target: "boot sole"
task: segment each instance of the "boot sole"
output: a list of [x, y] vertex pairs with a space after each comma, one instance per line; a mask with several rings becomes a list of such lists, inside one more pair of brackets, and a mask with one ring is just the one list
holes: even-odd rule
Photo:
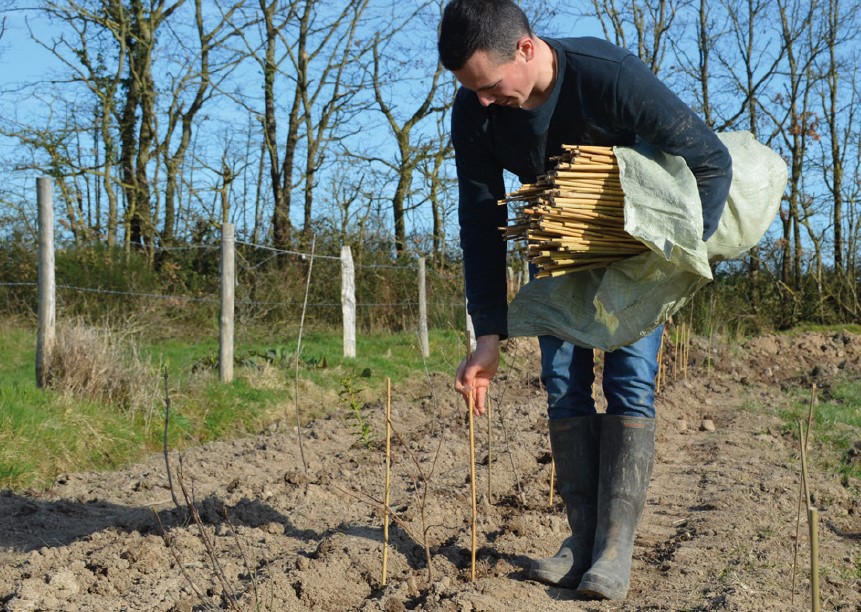
[[624, 600], [627, 595], [627, 590], [617, 590], [610, 588], [605, 588], [599, 585], [592, 583], [585, 583], [581, 582], [576, 589], [576, 593], [580, 596], [585, 598], [597, 600]]

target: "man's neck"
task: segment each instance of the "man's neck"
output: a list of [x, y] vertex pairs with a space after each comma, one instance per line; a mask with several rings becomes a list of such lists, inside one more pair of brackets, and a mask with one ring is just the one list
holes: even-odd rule
[[526, 103], [522, 108], [531, 109], [536, 108], [545, 102], [549, 97], [555, 84], [557, 76], [557, 61], [556, 54], [553, 48], [540, 38], [535, 37], [536, 44], [535, 45], [536, 53], [535, 60], [536, 64], [535, 69], [535, 81], [530, 95]]

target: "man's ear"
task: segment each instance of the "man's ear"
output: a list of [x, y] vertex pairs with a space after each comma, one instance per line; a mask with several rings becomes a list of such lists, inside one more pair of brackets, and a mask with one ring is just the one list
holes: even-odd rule
[[524, 59], [527, 61], [531, 61], [535, 55], [535, 43], [529, 35], [525, 35], [517, 42], [516, 51], [523, 54]]

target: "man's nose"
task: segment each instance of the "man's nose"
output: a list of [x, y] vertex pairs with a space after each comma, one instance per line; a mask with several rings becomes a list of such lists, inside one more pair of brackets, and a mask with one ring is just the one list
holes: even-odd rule
[[487, 93], [479, 93], [478, 96], [480, 102], [482, 106], [486, 107], [495, 102], [495, 97]]

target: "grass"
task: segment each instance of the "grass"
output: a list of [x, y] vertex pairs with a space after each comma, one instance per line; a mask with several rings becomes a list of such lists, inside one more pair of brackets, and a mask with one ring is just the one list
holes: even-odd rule
[[104, 468], [114, 467], [128, 460], [143, 441], [142, 431], [120, 411], [106, 411], [97, 403], [90, 401], [75, 401], [65, 395], [37, 389], [35, 383], [35, 357], [34, 334], [20, 330], [5, 330], [0, 336], [0, 443], [0, 488], [30, 487], [43, 488], [51, 484], [57, 474], [75, 469], [87, 469], [97, 466]]
[[852, 334], [861, 334], [861, 324], [850, 324], [828, 325], [809, 323], [802, 323], [785, 332], [788, 335], [795, 336], [800, 335], [806, 332], [830, 332], [834, 333], [845, 332]]
[[[861, 379], [844, 379], [827, 388], [818, 390], [811, 433], [811, 438], [818, 446], [811, 445], [811, 459], [816, 465], [840, 476], [845, 485], [851, 479], [861, 479], [861, 463], [850, 459], [849, 454], [854, 444], [861, 439]], [[785, 433], [791, 433], [794, 439], [798, 439], [798, 420], [802, 420], [806, 427], [808, 410], [810, 406], [811, 390], [794, 389], [790, 393], [790, 403], [778, 413], [784, 422], [783, 429]]]
[[358, 337], [356, 359], [343, 358], [341, 333], [316, 332], [305, 335], [297, 362], [295, 339], [242, 339], [236, 344], [234, 382], [222, 385], [218, 380], [216, 338], [188, 338], [155, 342], [137, 341], [138, 352], [151, 371], [149, 377], [155, 404], [149, 411], [131, 411], [98, 399], [82, 399], [72, 393], [38, 389], [35, 383], [35, 330], [19, 324], [0, 323], [0, 489], [47, 489], [62, 472], [115, 469], [161, 451], [164, 413], [163, 371], [167, 370], [171, 399], [169, 446], [174, 450], [207, 441], [258, 432], [282, 417], [295, 423], [295, 398], [298, 362], [299, 409], [303, 421], [340, 410], [347, 421], [351, 413], [340, 395], [344, 380], [361, 380], [359, 401], [374, 401], [384, 396], [387, 377], [410, 393], [408, 384], [426, 371], [452, 374], [463, 353], [462, 339], [452, 331], [430, 332], [431, 356], [426, 361], [421, 358], [417, 336], [408, 333]]

